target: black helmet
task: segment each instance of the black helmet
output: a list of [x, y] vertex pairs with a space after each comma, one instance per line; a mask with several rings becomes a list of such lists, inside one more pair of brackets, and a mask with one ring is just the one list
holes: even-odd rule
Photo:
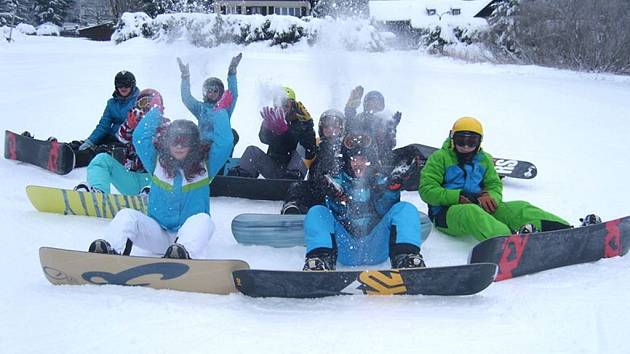
[[[385, 105], [384, 96], [378, 91], [369, 91], [365, 96], [363, 102], [363, 108], [365, 112], [369, 112], [374, 113], [382, 111], [385, 109]], [[371, 101], [375, 102], [376, 107], [372, 110], [368, 110], [366, 106], [367, 101]]]
[[136, 80], [134, 75], [129, 71], [127, 71], [123, 70], [123, 71], [118, 72], [115, 77], [115, 88], [125, 87], [129, 87], [134, 88], [136, 85]]
[[322, 113], [319, 120], [318, 127], [318, 131], [320, 139], [324, 137], [324, 133], [323, 132], [324, 128], [333, 124], [338, 125], [341, 129], [341, 135], [343, 133], [345, 118], [344, 114], [340, 111], [335, 109], [329, 109]]
[[187, 120], [179, 119], [171, 122], [166, 129], [165, 136], [165, 143], [166, 147], [178, 144], [194, 148], [200, 145], [200, 133], [198, 127], [194, 122]]
[[218, 78], [214, 77], [210, 77], [204, 81], [202, 88], [203, 100], [205, 102], [216, 103], [214, 102], [210, 102], [208, 99], [207, 95], [210, 90], [214, 89], [218, 89], [220, 98], [223, 94], [224, 90], [224, 85], [222, 81]]

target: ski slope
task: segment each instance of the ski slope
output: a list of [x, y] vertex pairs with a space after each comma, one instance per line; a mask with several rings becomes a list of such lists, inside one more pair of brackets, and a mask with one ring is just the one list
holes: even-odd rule
[[[238, 71], [239, 100], [231, 122], [242, 137], [234, 153], [239, 156], [249, 144], [264, 146], [257, 140], [261, 106], [266, 103], [265, 89], [273, 85], [289, 85], [315, 118], [328, 108], [342, 108], [352, 87], [359, 84], [383, 92], [388, 109], [404, 112], [398, 131], [398, 146], [416, 142], [439, 147], [455, 119], [466, 114], [479, 118], [485, 126], [484, 148], [495, 156], [534, 161], [539, 173], [534, 180], [505, 180], [504, 200], [526, 199], [577, 224], [578, 218], [594, 211], [606, 220], [630, 214], [628, 184], [630, 172], [630, 77], [569, 72], [539, 67], [470, 64], [445, 58], [430, 57], [415, 51], [368, 53], [299, 45], [283, 50], [258, 44], [201, 49], [180, 42], [161, 44], [137, 38], [119, 45], [64, 38], [22, 37], [12, 43], [0, 43], [0, 99], [2, 130], [29, 131], [41, 139], [52, 135], [63, 141], [86, 138], [94, 128], [113, 90], [113, 76], [122, 68], [134, 72], [140, 88], [156, 88], [163, 94], [167, 117], [194, 119], [180, 101], [177, 55], [190, 64], [193, 94], [200, 98], [201, 84], [208, 75], [225, 79], [230, 58], [242, 51], [244, 56]], [[35, 167], [0, 158], [0, 209], [2, 289], [0, 293], [0, 353], [175, 353], [484, 353], [628, 353], [626, 333], [630, 320], [630, 256], [558, 269], [498, 283], [477, 295], [465, 297], [339, 297], [313, 300], [253, 299], [237, 294], [225, 296], [114, 286], [52, 286], [39, 268], [38, 247], [47, 246], [85, 250], [93, 239], [101, 237], [109, 221], [94, 218], [38, 213], [28, 203], [24, 188], [29, 184], [70, 188], [87, 177], [84, 167], [62, 177]], [[229, 232], [232, 218], [243, 212], [278, 213], [282, 203], [213, 197], [210, 208], [217, 230], [210, 244], [209, 258], [242, 258], [254, 268], [299, 269], [303, 265], [304, 248], [279, 249], [238, 246]], [[423, 246], [423, 255], [430, 266], [465, 264], [474, 239], [453, 239], [434, 230]], [[427, 211], [417, 193], [405, 192], [404, 199]]]

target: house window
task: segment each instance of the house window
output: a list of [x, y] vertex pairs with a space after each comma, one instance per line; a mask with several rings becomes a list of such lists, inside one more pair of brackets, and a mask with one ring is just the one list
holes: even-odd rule
[[274, 6], [269, 6], [268, 9], [268, 14], [274, 14]]
[[277, 7], [274, 8], [274, 12], [276, 15], [280, 15], [281, 11], [281, 8]]
[[241, 6], [237, 6], [236, 9], [236, 13], [238, 14], [242, 14], [242, 8]]
[[451, 8], [451, 15], [455, 16], [460, 15], [461, 15], [461, 9], [457, 8]]
[[220, 13], [222, 14], [226, 14], [226, 6], [221, 6], [220, 9]]
[[287, 15], [288, 13], [288, 9], [286, 8], [282, 8], [282, 15]]
[[430, 9], [428, 8], [426, 9], [427, 15], [431, 16], [436, 15], [436, 9]]

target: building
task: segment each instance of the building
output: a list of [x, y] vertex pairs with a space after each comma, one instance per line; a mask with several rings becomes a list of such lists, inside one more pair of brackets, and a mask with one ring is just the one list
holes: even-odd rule
[[301, 0], [256, 0], [252, 1], [248, 0], [218, 0], [213, 5], [214, 12], [218, 14], [236, 14], [251, 15], [255, 14], [266, 15], [285, 15], [299, 17], [310, 16], [312, 8], [309, 1]]
[[447, 23], [451, 24], [466, 23], [489, 16], [491, 9], [490, 5], [498, 0], [369, 0], [369, 9], [370, 17], [377, 21], [389, 24], [397, 23], [400, 24], [405, 23], [414, 28], [421, 28], [440, 23], [442, 24]]

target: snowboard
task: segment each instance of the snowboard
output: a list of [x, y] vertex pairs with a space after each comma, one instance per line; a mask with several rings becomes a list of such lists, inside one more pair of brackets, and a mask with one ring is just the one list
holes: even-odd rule
[[[497, 172], [500, 177], [506, 177], [522, 179], [531, 179], [537, 176], [537, 169], [535, 165], [530, 162], [512, 159], [500, 158], [494, 158], [494, 165]], [[434, 152], [438, 150], [437, 148], [420, 144], [413, 144], [413, 146], [417, 148], [419, 152], [427, 158]]]
[[161, 289], [218, 294], [226, 294], [236, 292], [231, 273], [236, 270], [250, 269], [246, 262], [239, 260], [186, 260], [131, 256], [123, 256], [93, 253], [55, 248], [41, 247], [39, 251], [41, 266], [45, 276], [54, 285], [77, 285], [90, 284], [103, 285], [108, 284], [130, 286], [140, 286]]
[[[303, 246], [305, 245], [304, 224], [305, 215], [288, 215], [247, 213], [238, 215], [232, 220], [231, 227], [235, 239], [239, 244], [250, 245], [269, 246], [277, 248]], [[426, 214], [420, 212], [421, 230], [422, 238], [426, 240], [432, 228], [432, 223]]]
[[210, 186], [210, 196], [215, 197], [232, 197], [262, 200], [285, 200], [289, 186], [293, 183], [300, 182], [299, 180], [285, 179], [274, 179], [252, 178], [233, 176], [217, 175], [212, 180]]
[[68, 215], [77, 215], [107, 218], [113, 218], [116, 213], [124, 208], [129, 208], [141, 211], [146, 214], [148, 205], [146, 197], [137, 195], [129, 196], [117, 194], [111, 194], [92, 192], [81, 192], [70, 190], [50, 187], [29, 185], [26, 189], [27, 196], [31, 203], [38, 211]]
[[75, 160], [74, 152], [68, 144], [55, 141], [40, 140], [25, 136], [6, 130], [5, 133], [5, 145], [4, 154], [5, 158], [35, 165], [61, 175], [68, 174], [74, 168]]
[[251, 270], [238, 270], [233, 273], [235, 286], [243, 294], [254, 297], [312, 298], [340, 295], [469, 295], [480, 292], [493, 282], [497, 266], [491, 263], [480, 263], [475, 264], [441, 267], [408, 269], [343, 271], [303, 271]]
[[471, 254], [470, 263], [491, 262], [497, 264], [499, 268], [496, 281], [498, 281], [559, 267], [596, 261], [602, 258], [607, 258], [626, 255], [630, 247], [630, 216], [594, 225], [553, 231], [497, 237], [483, 241], [474, 247]]

